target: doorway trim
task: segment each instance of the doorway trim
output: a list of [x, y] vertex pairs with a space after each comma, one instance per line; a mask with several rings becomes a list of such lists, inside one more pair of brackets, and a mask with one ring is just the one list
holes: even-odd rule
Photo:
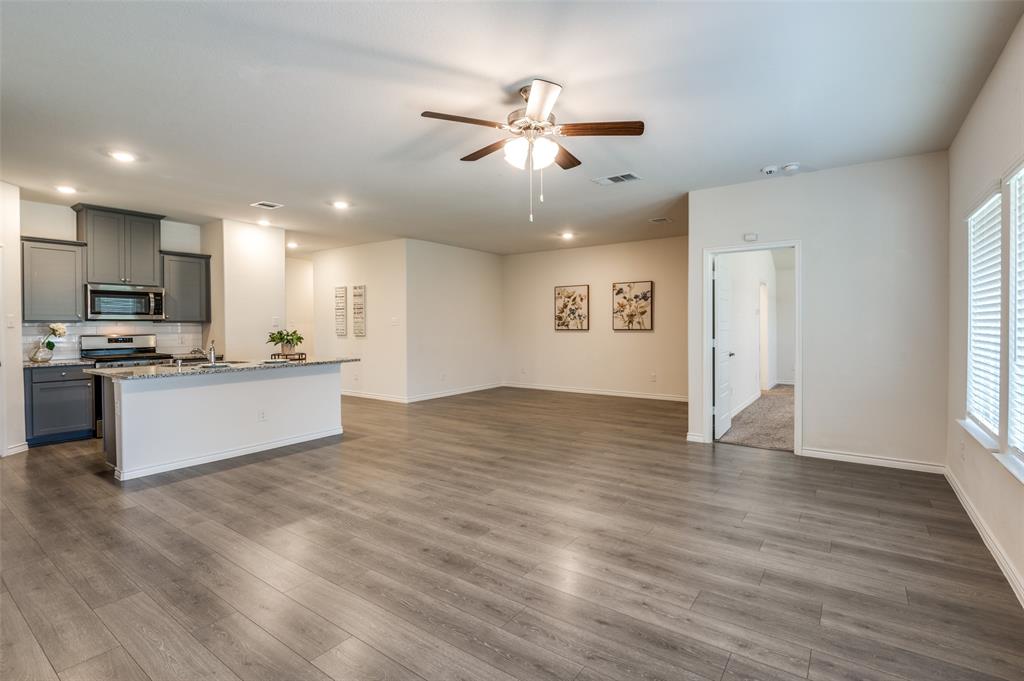
[[800, 239], [723, 247], [705, 247], [702, 254], [701, 336], [701, 383], [702, 429], [705, 443], [714, 443], [713, 418], [713, 393], [714, 389], [712, 347], [713, 322], [712, 317], [713, 302], [712, 265], [714, 256], [735, 253], [771, 250], [790, 247], [794, 249], [794, 354], [794, 455], [802, 456], [802, 280], [802, 252]]

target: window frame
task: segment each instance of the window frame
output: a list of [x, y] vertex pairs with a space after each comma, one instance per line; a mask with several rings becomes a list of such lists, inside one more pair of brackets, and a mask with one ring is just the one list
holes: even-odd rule
[[[1018, 323], [1015, 317], [1018, 306], [1017, 295], [1024, 295], [1024, 284], [1019, 292], [1016, 285], [1018, 274], [1016, 267], [1019, 262], [1024, 269], [1024, 258], [1019, 257], [1024, 249], [1024, 162], [1013, 169], [1001, 183], [1000, 189], [1003, 203], [1002, 217], [1005, 234], [1009, 236], [1010, 250], [1007, 277], [1009, 292], [1009, 303], [1007, 313], [1007, 328], [1003, 340], [1008, 352], [1004, 390], [1006, 394], [1005, 438], [1000, 441], [1000, 450], [1017, 459], [1018, 465], [1024, 469], [1024, 450], [1017, 446], [1010, 444], [1010, 424], [1012, 416], [1011, 411], [1014, 401], [1011, 394], [1015, 386], [1012, 368], [1017, 358], [1015, 353], [1017, 347], [1016, 338]], [[1015, 203], [1014, 186], [1019, 181], [1020, 207]], [[1022, 399], [1021, 417], [1024, 421], [1024, 399]], [[1022, 378], [1020, 389], [1024, 391], [1024, 378]], [[1020, 322], [1021, 332], [1024, 333], [1024, 322]]]

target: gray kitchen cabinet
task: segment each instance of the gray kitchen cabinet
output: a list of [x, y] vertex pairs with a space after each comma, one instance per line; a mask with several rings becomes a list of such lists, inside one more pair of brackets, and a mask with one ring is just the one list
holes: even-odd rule
[[22, 284], [23, 321], [28, 322], [76, 322], [84, 319], [85, 247], [81, 242], [74, 242], [42, 239], [24, 238], [22, 242]]
[[25, 369], [26, 434], [30, 446], [70, 440], [92, 438], [95, 434], [95, 391], [92, 378], [81, 371], [82, 367], [40, 367]]
[[162, 216], [77, 203], [73, 208], [77, 214], [77, 237], [88, 244], [86, 266], [87, 282], [92, 283], [123, 284], [155, 286], [161, 285], [160, 252], [160, 223]]
[[206, 255], [169, 252], [162, 252], [162, 274], [165, 292], [164, 302], [165, 322], [210, 322], [210, 256]]

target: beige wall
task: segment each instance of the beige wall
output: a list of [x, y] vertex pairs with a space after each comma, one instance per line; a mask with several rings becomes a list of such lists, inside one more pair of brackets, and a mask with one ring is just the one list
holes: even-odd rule
[[[507, 256], [504, 260], [504, 380], [509, 385], [680, 400], [686, 397], [687, 237], [662, 239]], [[611, 325], [612, 283], [653, 279], [655, 293], [654, 330], [649, 332], [613, 331]], [[553, 293], [555, 285], [590, 285], [590, 331], [555, 331], [553, 327]]]
[[1019, 598], [1024, 602], [1024, 483], [1017, 479], [956, 423], [965, 413], [967, 310], [966, 290], [967, 258], [966, 217], [983, 198], [993, 192], [999, 180], [1024, 160], [1024, 24], [1023, 20], [1017, 27], [949, 150], [949, 224], [950, 254], [948, 401], [944, 426], [948, 436], [945, 459], [953, 479], [960, 488], [967, 506], [974, 511], [994, 551], [1015, 584]]
[[[342, 374], [343, 393], [396, 401], [407, 401], [407, 378], [406, 245], [404, 239], [370, 244], [322, 251], [314, 254], [314, 310], [315, 346], [319, 355], [327, 357], [353, 356], [361, 358], [359, 363], [343, 365]], [[367, 336], [355, 338], [352, 326], [352, 289], [353, 285], [366, 285], [366, 314]], [[348, 286], [348, 336], [338, 337], [335, 332], [334, 313], [334, 289], [338, 286]]]
[[212, 324], [208, 327], [204, 345], [214, 339], [218, 353], [230, 360], [258, 360], [268, 358], [275, 349], [266, 343], [268, 333], [283, 327], [285, 320], [285, 232], [281, 229], [221, 219], [203, 226], [201, 248], [211, 256], [211, 308]]
[[704, 248], [744, 246], [743, 233], [758, 232], [761, 243], [800, 240], [803, 268], [798, 286], [802, 291], [803, 448], [827, 455], [843, 454], [918, 463], [937, 471], [944, 467], [946, 377], [935, 368], [946, 366], [948, 223], [946, 153], [936, 153], [693, 192], [690, 197], [689, 427], [695, 438], [708, 439], [702, 397], [705, 393], [703, 330]]
[[794, 383], [795, 369], [795, 271], [790, 268], [776, 268], [776, 314], [777, 336], [777, 379], [779, 383], [790, 384]]
[[502, 337], [502, 257], [492, 254], [417, 240], [406, 240], [408, 303], [408, 375], [407, 398], [412, 401], [495, 386], [501, 384]]
[[0, 256], [2, 296], [0, 302], [2, 325], [0, 348], [2, 352], [3, 408], [0, 418], [3, 422], [4, 448], [0, 454], [14, 453], [25, 448], [25, 429], [21, 334], [22, 330], [21, 315], [20, 191], [18, 187], [5, 183], [0, 183]]
[[285, 263], [286, 320], [285, 327], [289, 330], [298, 330], [305, 339], [299, 349], [311, 356], [315, 356], [314, 309], [314, 269], [312, 261], [298, 258], [286, 258]]

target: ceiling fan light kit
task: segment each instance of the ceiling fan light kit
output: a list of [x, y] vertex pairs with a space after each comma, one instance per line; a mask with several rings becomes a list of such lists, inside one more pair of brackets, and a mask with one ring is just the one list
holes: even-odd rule
[[[555, 163], [565, 170], [579, 166], [582, 162], [552, 138], [560, 136], [638, 136], [644, 133], [644, 122], [634, 121], [557, 124], [552, 110], [562, 88], [559, 84], [536, 78], [531, 84], [520, 89], [520, 93], [526, 102], [526, 107], [514, 110], [508, 115], [506, 123], [428, 111], [421, 112], [423, 117], [488, 127], [506, 131], [511, 137], [498, 141], [462, 157], [463, 161], [476, 161], [503, 148], [505, 161], [516, 168], [529, 171], [530, 177], [530, 221], [533, 222], [533, 170], [542, 170]], [[543, 174], [541, 174], [540, 202], [543, 202]]]

